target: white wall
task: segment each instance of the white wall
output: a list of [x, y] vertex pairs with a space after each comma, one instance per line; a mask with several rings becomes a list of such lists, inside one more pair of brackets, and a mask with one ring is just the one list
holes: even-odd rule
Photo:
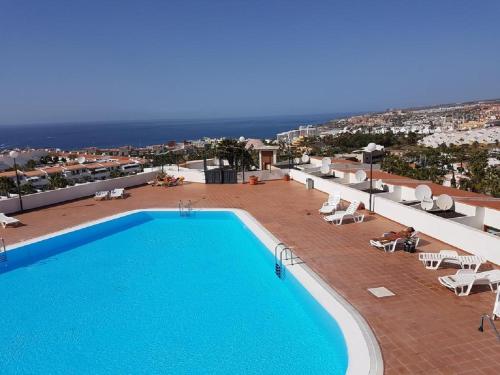
[[[201, 170], [179, 167], [179, 168], [175, 165], [164, 165], [163, 169], [166, 174], [176, 177], [184, 177], [184, 181], [189, 182], [201, 183], [205, 183], [205, 173]], [[161, 167], [156, 167], [152, 168], [145, 168], [144, 171], [152, 172], [156, 173], [161, 172], [162, 168]]]
[[496, 264], [500, 264], [500, 238], [464, 224], [457, 221], [445, 219], [408, 206], [405, 206], [382, 197], [375, 196], [374, 212], [404, 225], [415, 227], [416, 230], [473, 254], [482, 256]]
[[401, 200], [408, 201], [412, 201], [416, 200], [414, 189], [406, 186], [400, 186], [401, 190]]
[[5, 213], [10, 213], [19, 211], [19, 207], [20, 207], [18, 198], [14, 198], [8, 198], [0, 199], [0, 212]]
[[[186, 162], [186, 167], [190, 169], [199, 169], [203, 170], [204, 166], [204, 164], [203, 160], [192, 160]], [[214, 164], [213, 159], [207, 159], [207, 167], [208, 165], [212, 165]]]
[[[373, 208], [376, 213], [389, 219], [414, 228], [419, 231], [470, 253], [482, 256], [494, 263], [500, 265], [500, 238], [475, 228], [463, 224], [459, 222], [442, 218], [408, 206], [403, 205], [385, 197], [381, 194], [375, 194], [373, 197]], [[369, 194], [337, 183], [331, 180], [322, 179], [297, 170], [291, 170], [290, 174], [293, 180], [304, 183], [308, 177], [314, 179], [314, 188], [331, 195], [335, 191], [339, 191], [343, 199], [348, 201], [357, 200], [364, 203], [365, 207], [368, 207]]]
[[[257, 176], [260, 181], [264, 181], [277, 180], [283, 179], [284, 173], [288, 173], [288, 169], [272, 169], [271, 171], [265, 170], [245, 171], [245, 182], [248, 182], [250, 176]], [[238, 182], [242, 182], [242, 178], [243, 176], [242, 172], [238, 172]]]
[[293, 180], [300, 182], [305, 184], [307, 178], [312, 178], [314, 181], [314, 188], [329, 194], [333, 194], [335, 192], [340, 192], [343, 199], [348, 201], [357, 200], [363, 203], [367, 208], [369, 203], [369, 194], [345, 185], [334, 182], [334, 180], [324, 179], [310, 175], [301, 171], [295, 170], [290, 170], [290, 175]]
[[493, 209], [489, 208], [485, 208], [484, 215], [484, 225], [486, 225], [500, 229], [500, 211], [498, 210]]
[[[105, 180], [92, 182], [74, 186], [22, 196], [23, 208], [27, 210], [89, 196], [93, 196], [98, 191], [102, 191], [111, 190], [115, 188], [125, 188], [144, 184], [148, 181], [153, 179], [157, 172], [147, 172], [134, 175]], [[9, 213], [20, 211], [19, 198], [0, 199], [0, 212]]]

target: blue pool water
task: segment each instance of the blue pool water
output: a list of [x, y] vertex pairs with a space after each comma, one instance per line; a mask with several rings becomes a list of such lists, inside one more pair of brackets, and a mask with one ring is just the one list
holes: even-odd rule
[[283, 281], [274, 276], [273, 256], [232, 212], [196, 212], [190, 217], [179, 217], [178, 212], [140, 212], [10, 251], [8, 265], [0, 270], [0, 288], [2, 299], [0, 314], [0, 374], [328, 374], [344, 374], [347, 368], [347, 352], [343, 336], [338, 326], [289, 273]]

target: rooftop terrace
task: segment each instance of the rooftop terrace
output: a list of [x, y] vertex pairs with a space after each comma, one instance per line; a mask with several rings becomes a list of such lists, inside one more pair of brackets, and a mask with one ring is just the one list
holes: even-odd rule
[[[173, 188], [140, 187], [127, 190], [131, 193], [128, 199], [96, 202], [92, 199], [83, 199], [15, 215], [26, 225], [16, 228], [0, 229], [0, 235], [10, 244], [132, 209], [162, 207], [176, 207], [179, 200], [191, 200], [194, 208], [213, 207], [241, 208], [247, 210], [278, 238], [292, 247], [295, 252], [332, 287], [347, 299], [364, 317], [372, 328], [381, 346], [386, 374], [497, 374], [500, 361], [500, 344], [488, 328], [483, 334], [477, 331], [480, 315], [491, 312], [495, 295], [485, 289], [476, 289], [469, 297], [458, 297], [437, 283], [437, 276], [455, 273], [455, 269], [449, 268], [436, 271], [426, 270], [418, 260], [418, 255], [403, 252], [385, 253], [369, 246], [368, 240], [390, 230], [399, 230], [403, 226], [377, 215], [366, 215], [365, 223], [357, 224], [348, 222], [341, 226], [326, 224], [317, 212], [327, 195], [316, 190], [306, 190], [303, 185], [295, 182], [274, 181], [254, 186], [246, 185], [218, 185], [190, 184]], [[418, 251], [436, 251], [453, 247], [423, 235]], [[366, 289], [381, 286], [390, 289], [396, 296], [379, 299], [368, 293]], [[483, 268], [493, 267], [489, 264]]]

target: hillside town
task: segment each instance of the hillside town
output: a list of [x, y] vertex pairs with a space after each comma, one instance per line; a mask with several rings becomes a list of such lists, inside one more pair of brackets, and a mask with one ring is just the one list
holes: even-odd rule
[[426, 138], [434, 134], [452, 134], [457, 135], [456, 144], [470, 144], [476, 141], [483, 143], [495, 143], [498, 139], [498, 126], [500, 126], [500, 99], [491, 101], [485, 101], [415, 109], [390, 110], [385, 112], [360, 115], [330, 121], [324, 124], [316, 125], [307, 125], [301, 126], [297, 129], [277, 134], [277, 140], [290, 142], [300, 137], [323, 136], [347, 133], [367, 132], [375, 134], [385, 134], [390, 132], [394, 134], [408, 134], [413, 133], [423, 136], [422, 144], [432, 147], [433, 143]]
[[[419, 179], [428, 179], [440, 184], [495, 195], [500, 194], [495, 177], [491, 188], [485, 189], [470, 186], [471, 175], [468, 160], [480, 154], [482, 168], [486, 175], [498, 175], [500, 150], [498, 144], [500, 137], [500, 101], [496, 100], [414, 109], [394, 110], [333, 120], [323, 124], [310, 124], [301, 126], [297, 129], [277, 134], [276, 139], [254, 140], [242, 137], [238, 140], [210, 139], [177, 142], [173, 140], [160, 144], [144, 147], [124, 146], [116, 148], [103, 148], [89, 147], [77, 150], [44, 149], [4, 150], [0, 154], [0, 191], [15, 193], [15, 185], [20, 184], [24, 194], [134, 174], [142, 171], [147, 167], [169, 164], [185, 167], [198, 160], [215, 159], [214, 165], [218, 165], [217, 155], [227, 159], [228, 150], [248, 149], [249, 158], [240, 168], [252, 170], [280, 168], [297, 162], [303, 155], [335, 157], [367, 163], [369, 158], [384, 170]], [[362, 148], [372, 141], [379, 145], [378, 150], [368, 155]], [[457, 149], [460, 144], [466, 148]], [[14, 159], [11, 152], [17, 155]]]

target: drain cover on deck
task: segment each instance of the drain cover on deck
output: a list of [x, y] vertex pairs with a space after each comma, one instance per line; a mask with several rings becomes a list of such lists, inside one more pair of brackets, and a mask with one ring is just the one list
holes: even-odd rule
[[368, 291], [372, 294], [378, 298], [388, 297], [396, 295], [393, 292], [388, 289], [384, 287], [378, 287], [376, 288], [368, 288]]

